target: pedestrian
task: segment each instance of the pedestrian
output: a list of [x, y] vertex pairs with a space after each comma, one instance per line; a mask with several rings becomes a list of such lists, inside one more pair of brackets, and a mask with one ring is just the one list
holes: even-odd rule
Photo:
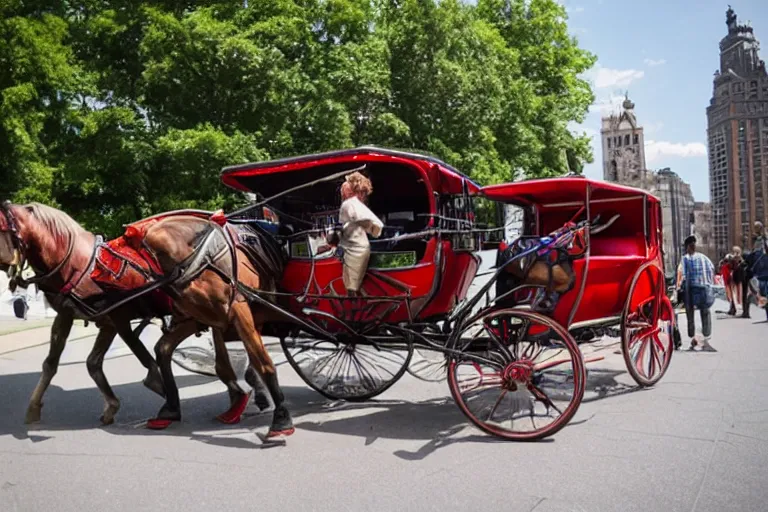
[[[765, 308], [765, 301], [768, 296], [768, 240], [765, 235], [765, 230], [761, 222], [756, 222], [754, 226], [753, 247], [752, 257], [750, 259], [750, 270], [752, 274], [758, 281], [758, 292], [755, 294], [758, 300], [758, 306]], [[766, 308], [766, 321], [768, 321], [768, 308]]]
[[[712, 325], [710, 309], [714, 302], [714, 266], [709, 258], [696, 250], [696, 237], [692, 235], [685, 239], [685, 253], [679, 266], [679, 276], [681, 280], [682, 295], [687, 319], [688, 335], [691, 340], [689, 350], [694, 350], [697, 345], [701, 344], [701, 351], [716, 352], [710, 343]], [[696, 338], [695, 320], [694, 315], [697, 308], [700, 312], [702, 327], [702, 336], [699, 343]]]
[[736, 290], [736, 296], [740, 298], [742, 310], [741, 318], [750, 318], [750, 302], [751, 280], [752, 277], [747, 257], [739, 246], [734, 246], [732, 249], [733, 261], [732, 265], [733, 269], [733, 279]]
[[731, 267], [733, 258], [732, 254], [728, 254], [721, 261], [719, 265], [726, 297], [730, 305], [729, 311], [726, 313], [731, 316], [736, 316], [736, 302], [734, 294], [733, 278], [732, 273], [732, 267]]
[[[732, 254], [728, 265], [730, 276], [730, 281], [731, 295], [734, 301], [735, 306], [741, 307], [743, 310], [742, 297], [742, 283], [738, 281], [735, 274], [738, 266], [738, 263], [734, 254]], [[734, 315], [737, 313], [734, 307]]]

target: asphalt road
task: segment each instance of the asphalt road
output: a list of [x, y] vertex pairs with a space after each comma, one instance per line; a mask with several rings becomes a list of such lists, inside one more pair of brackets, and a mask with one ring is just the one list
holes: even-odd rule
[[[240, 425], [222, 426], [212, 418], [227, 407], [225, 388], [220, 382], [174, 367], [183, 399], [184, 421], [164, 432], [147, 431], [142, 424], [158, 410], [162, 400], [141, 386], [144, 370], [119, 341], [108, 355], [104, 369], [123, 405], [114, 426], [99, 427], [102, 399], [90, 380], [84, 362], [93, 340], [90, 331], [78, 328], [62, 357], [62, 364], [46, 396], [41, 425], [24, 426], [24, 411], [47, 351], [45, 328], [0, 336], [0, 511], [240, 511], [404, 511], [490, 510], [551, 512], [556, 511], [765, 511], [768, 507], [768, 324], [750, 320], [717, 317], [712, 342], [719, 353], [676, 352], [666, 378], [652, 390], [638, 390], [630, 385], [609, 341], [598, 347], [609, 358], [591, 366], [587, 397], [570, 425], [548, 440], [536, 443], [499, 442], [470, 426], [454, 404], [445, 383], [427, 384], [407, 376], [377, 400], [366, 404], [331, 404], [302, 384], [288, 364], [280, 365], [279, 375], [298, 429], [286, 445], [264, 449], [255, 432], [266, 432], [270, 417], [257, 414], [252, 404]], [[146, 343], [151, 346], [159, 331], [148, 329]]]

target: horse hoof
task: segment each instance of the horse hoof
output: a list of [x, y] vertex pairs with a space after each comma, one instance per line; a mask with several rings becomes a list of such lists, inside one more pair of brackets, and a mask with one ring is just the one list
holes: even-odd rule
[[105, 426], [110, 425], [114, 423], [114, 416], [101, 415], [100, 420], [101, 424]]
[[147, 421], [146, 428], [153, 430], [163, 430], [169, 427], [173, 422], [173, 420], [163, 419], [159, 418], [155, 418]]
[[289, 427], [291, 428], [280, 430], [274, 430], [270, 429], [266, 436], [266, 439], [272, 439], [282, 437], [287, 437], [295, 433], [295, 427]]
[[230, 409], [216, 417], [219, 421], [225, 424], [234, 424], [239, 423], [246, 408], [252, 392], [248, 392], [248, 393], [241, 395], [230, 408]]

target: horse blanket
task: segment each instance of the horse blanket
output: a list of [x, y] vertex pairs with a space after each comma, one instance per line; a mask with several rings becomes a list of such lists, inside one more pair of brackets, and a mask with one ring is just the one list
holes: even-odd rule
[[[232, 224], [217, 222], [210, 213], [194, 211], [174, 212], [141, 220], [127, 226], [123, 236], [104, 243], [102, 237], [97, 237], [91, 262], [87, 270], [68, 283], [60, 294], [87, 319], [104, 314], [120, 303], [124, 303], [140, 296], [147, 297], [140, 303], [148, 316], [169, 315], [172, 310], [172, 296], [177, 294], [206, 269], [212, 270], [234, 285], [237, 281], [237, 268], [236, 249], [240, 249], [246, 256], [250, 265], [261, 276], [261, 290], [275, 291], [287, 261], [287, 253], [270, 233], [255, 223]], [[172, 272], [165, 273], [156, 258], [143, 242], [149, 228], [159, 221], [173, 215], [190, 215], [214, 220], [206, 234], [198, 241], [193, 253]]]

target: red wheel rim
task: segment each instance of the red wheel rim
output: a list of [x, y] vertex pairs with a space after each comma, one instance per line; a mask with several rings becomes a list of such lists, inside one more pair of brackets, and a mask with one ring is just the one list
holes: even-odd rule
[[662, 378], [669, 366], [674, 348], [674, 310], [665, 293], [665, 281], [661, 270], [655, 263], [648, 263], [640, 268], [633, 279], [622, 319], [622, 350], [629, 373], [637, 383], [643, 386], [651, 386]]
[[[461, 341], [485, 343], [483, 336], [503, 342], [507, 350], [499, 349], [494, 357], [490, 349], [485, 357], [499, 362], [481, 362], [468, 356], [452, 358], [448, 371], [449, 386], [459, 408], [476, 426], [489, 433], [506, 439], [523, 441], [540, 439], [550, 436], [565, 426], [577, 410], [584, 393], [586, 377], [582, 357], [575, 342], [566, 330], [547, 317], [532, 312], [509, 309], [490, 313], [480, 320], [485, 326], [470, 334], [472, 326], [465, 329]], [[541, 332], [543, 327], [553, 335], [539, 336], [519, 335], [523, 332]], [[465, 353], [480, 353], [465, 346]], [[504, 362], [505, 354], [512, 357]]]

